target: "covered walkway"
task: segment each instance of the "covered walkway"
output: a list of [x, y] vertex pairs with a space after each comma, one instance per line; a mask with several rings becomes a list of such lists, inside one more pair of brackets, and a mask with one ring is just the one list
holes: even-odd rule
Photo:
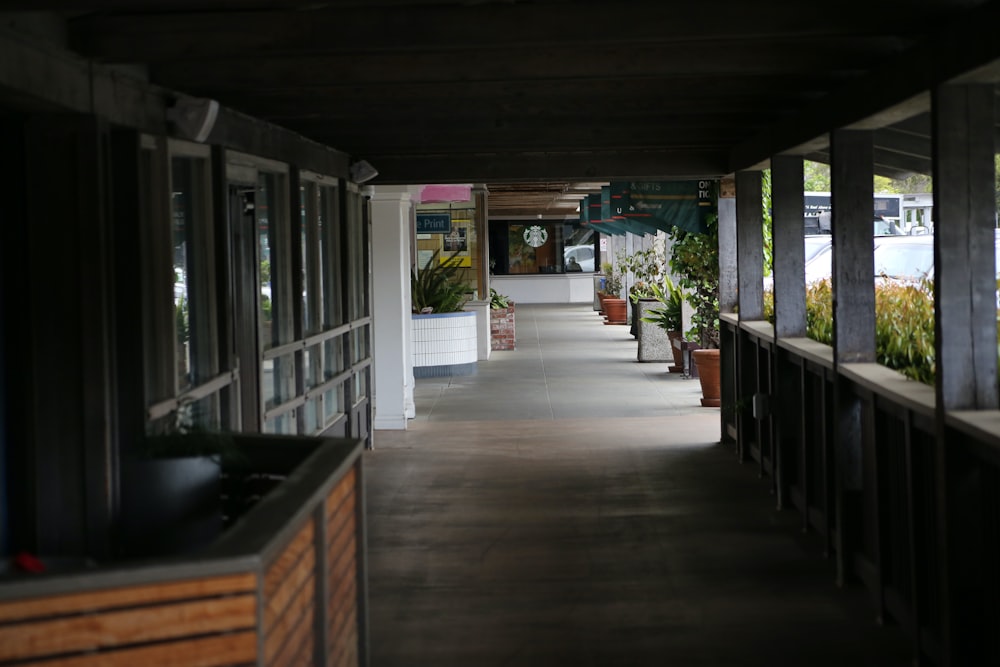
[[417, 381], [417, 414], [407, 431], [376, 431], [373, 451], [366, 452], [371, 657], [373, 667], [477, 665], [768, 665], [809, 666], [910, 664], [911, 654], [897, 629], [880, 627], [861, 586], [840, 590], [834, 585], [834, 560], [822, 557], [820, 539], [800, 533], [798, 514], [779, 511], [756, 467], [738, 464], [731, 446], [719, 444], [720, 411], [698, 407], [698, 382], [667, 373], [665, 363], [636, 363], [636, 345], [625, 326], [606, 326], [588, 306], [517, 306], [517, 351], [495, 352], [474, 377]]

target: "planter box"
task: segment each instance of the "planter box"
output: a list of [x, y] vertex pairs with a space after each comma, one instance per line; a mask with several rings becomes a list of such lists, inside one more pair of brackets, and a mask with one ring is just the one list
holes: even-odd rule
[[514, 304], [508, 307], [500, 309], [490, 309], [491, 341], [491, 350], [514, 350], [516, 345], [515, 326], [515, 311]]
[[656, 324], [642, 321], [642, 317], [646, 316], [649, 311], [663, 306], [656, 300], [638, 300], [637, 305], [637, 316], [635, 320], [638, 332], [638, 362], [665, 362], [673, 360], [672, 347], [666, 331]]
[[86, 565], [28, 576], [10, 576], [0, 582], [0, 632], [5, 664], [30, 665], [342, 665], [357, 667], [367, 664], [367, 591], [362, 441], [241, 434], [234, 436], [247, 459], [231, 470], [223, 463], [222, 472], [245, 488], [259, 476], [273, 480], [274, 490], [260, 498], [244, 497], [247, 512], [210, 544], [192, 554]]
[[477, 341], [476, 312], [460, 312], [422, 315], [412, 314], [413, 367], [415, 377], [434, 377], [472, 375], [476, 373], [478, 357]]

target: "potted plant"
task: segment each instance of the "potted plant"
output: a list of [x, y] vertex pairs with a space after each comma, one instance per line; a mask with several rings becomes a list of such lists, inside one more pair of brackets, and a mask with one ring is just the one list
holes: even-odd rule
[[623, 289], [622, 275], [612, 268], [605, 273], [605, 289], [602, 304], [605, 315], [605, 324], [627, 324], [627, 301], [620, 296]]
[[644, 299], [654, 300], [653, 286], [659, 282], [662, 275], [665, 261], [662, 241], [656, 239], [650, 247], [627, 254], [623, 249], [617, 254], [618, 265], [623, 271], [632, 275], [633, 283], [628, 289], [628, 297], [631, 303], [632, 314], [631, 321], [631, 334], [638, 338], [639, 302]]
[[514, 302], [508, 297], [497, 292], [494, 288], [490, 288], [491, 350], [514, 350], [516, 345], [515, 328], [515, 317]]
[[682, 340], [682, 305], [684, 297], [681, 288], [672, 281], [669, 276], [664, 276], [662, 289], [659, 285], [654, 285], [652, 289], [656, 300], [661, 306], [648, 309], [642, 317], [640, 321], [656, 325], [665, 333], [672, 352], [674, 364], [669, 368], [669, 372], [681, 372], [683, 368], [683, 353], [679, 345], [675, 345], [675, 341]]
[[411, 273], [411, 292], [412, 306], [411, 325], [414, 377], [425, 377], [472, 374], [476, 372], [478, 355], [476, 313], [463, 310], [472, 287], [461, 278], [462, 269], [456, 253], [446, 259], [440, 259], [436, 250], [422, 269]]
[[692, 307], [691, 328], [686, 335], [702, 348], [692, 353], [703, 390], [702, 406], [718, 407], [721, 403], [721, 396], [719, 370], [719, 276], [718, 221], [716, 213], [706, 219], [706, 229], [705, 233], [674, 229], [670, 265], [672, 272], [679, 277], [679, 285], [686, 290], [687, 300]]

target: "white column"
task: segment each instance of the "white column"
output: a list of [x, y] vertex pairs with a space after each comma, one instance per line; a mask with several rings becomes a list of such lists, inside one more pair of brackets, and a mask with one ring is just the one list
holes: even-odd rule
[[371, 190], [372, 234], [373, 329], [375, 388], [375, 407], [374, 430], [406, 430], [408, 418], [415, 416], [413, 397], [414, 384], [411, 346], [410, 249], [412, 198], [415, 189], [407, 186], [373, 186]]

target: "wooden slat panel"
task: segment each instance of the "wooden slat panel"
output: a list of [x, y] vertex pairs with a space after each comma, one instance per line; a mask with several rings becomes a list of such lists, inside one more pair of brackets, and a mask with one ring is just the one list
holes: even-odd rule
[[159, 667], [223, 667], [233, 665], [242, 665], [256, 661], [256, 632], [241, 632], [221, 636], [209, 637], [136, 648], [71, 657], [30, 664], [34, 667], [134, 667], [152, 665]]
[[270, 598], [287, 577], [289, 571], [295, 567], [302, 554], [311, 548], [314, 540], [314, 521], [310, 518], [284, 551], [275, 560], [270, 566], [265, 576], [265, 597]]
[[280, 651], [272, 658], [268, 658], [266, 664], [270, 667], [283, 667], [287, 665], [308, 665], [312, 664], [314, 640], [313, 631], [315, 610], [311, 607], [294, 627], [287, 641], [280, 647]]
[[332, 556], [339, 553], [345, 548], [347, 548], [347, 541], [354, 539], [356, 528], [356, 520], [354, 512], [345, 512], [344, 516], [338, 518], [339, 525], [329, 528], [328, 532], [327, 551]]
[[315, 580], [311, 575], [294, 589], [290, 586], [282, 589], [282, 594], [287, 590], [293, 595], [279, 615], [273, 615], [265, 621], [265, 658], [268, 665], [279, 652], [287, 653], [287, 645], [301, 643], [304, 632], [311, 633], [315, 596]]
[[356, 617], [355, 612], [351, 609], [349, 615], [341, 626], [339, 631], [331, 634], [331, 645], [330, 654], [335, 657], [332, 662], [336, 665], [357, 665], [357, 647], [358, 641]]
[[327, 516], [331, 515], [346, 497], [354, 494], [356, 486], [356, 466], [351, 468], [337, 484], [328, 496], [325, 502], [325, 510]]
[[357, 574], [355, 564], [355, 555], [352, 553], [345, 553], [340, 556], [339, 560], [332, 562], [330, 567], [329, 574], [331, 592], [331, 600], [334, 599], [332, 596], [336, 593], [344, 581], [353, 581], [357, 578]]
[[281, 587], [265, 598], [265, 609], [264, 630], [265, 634], [269, 635], [274, 624], [282, 617], [301, 589], [307, 582], [311, 583], [314, 577], [315, 555], [312, 550], [304, 554], [294, 569], [287, 573], [285, 578], [281, 583]]
[[12, 625], [0, 629], [0, 660], [19, 659], [79, 651], [95, 650], [106, 647], [183, 637], [190, 635], [254, 628], [255, 623], [256, 600], [251, 594], [210, 600], [203, 600], [97, 614], [86, 614], [54, 620]]
[[346, 521], [354, 516], [356, 512], [356, 496], [350, 494], [332, 514], [328, 514], [327, 525], [327, 529], [328, 541], [331, 541], [338, 535]]
[[146, 604], [254, 591], [256, 587], [256, 575], [252, 573], [169, 583], [51, 596], [28, 600], [0, 603], [0, 622], [25, 620], [35, 618]]
[[330, 620], [328, 624], [331, 637], [336, 636], [342, 628], [344, 622], [356, 612], [356, 598], [357, 584], [353, 578], [347, 578], [338, 585], [337, 593], [331, 595], [329, 601]]

